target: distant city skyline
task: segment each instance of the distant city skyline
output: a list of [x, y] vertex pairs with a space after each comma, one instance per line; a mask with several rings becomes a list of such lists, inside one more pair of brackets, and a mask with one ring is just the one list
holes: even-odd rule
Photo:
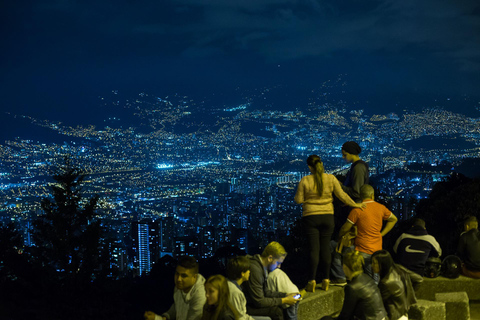
[[247, 90], [278, 85], [284, 86], [300, 99], [301, 92], [296, 89], [316, 90], [325, 82], [343, 74], [349, 86], [343, 96], [347, 101], [369, 102], [372, 108], [379, 110], [399, 104], [414, 108], [435, 107], [436, 99], [439, 106], [465, 113], [470, 112], [480, 106], [480, 28], [480, 4], [476, 1], [369, 1], [322, 1], [290, 0], [272, 1], [194, 0], [123, 2], [102, 0], [93, 2], [52, 0], [28, 1], [6, 1], [0, 4], [0, 23], [3, 45], [0, 55], [0, 110], [42, 118], [61, 120], [76, 118], [82, 122], [95, 116], [98, 107], [97, 98], [115, 89], [127, 94], [144, 91], [160, 96], [178, 93], [198, 98], [222, 94], [226, 103], [235, 98], [235, 89]]

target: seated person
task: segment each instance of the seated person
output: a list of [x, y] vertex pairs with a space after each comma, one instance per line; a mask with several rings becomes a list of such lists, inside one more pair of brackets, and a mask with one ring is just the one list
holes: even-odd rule
[[174, 278], [175, 286], [173, 298], [174, 298], [174, 302], [168, 311], [164, 313], [160, 316], [151, 311], [145, 311], [144, 316], [145, 320], [200, 320], [203, 313], [203, 309], [206, 300], [204, 287], [205, 279], [202, 275], [198, 273], [198, 264], [195, 258], [188, 256], [183, 256], [178, 261]]
[[248, 282], [243, 283], [244, 293], [247, 300], [247, 313], [252, 316], [267, 316], [275, 320], [283, 320], [284, 316], [282, 306], [283, 304], [294, 305], [299, 301], [294, 296], [299, 292], [291, 293], [279, 292], [268, 289], [267, 285], [267, 279], [268, 273], [279, 267], [283, 262], [287, 254], [283, 246], [277, 242], [270, 242], [265, 248], [261, 255], [257, 255], [250, 257], [250, 278]]
[[393, 249], [396, 254], [396, 261], [408, 269], [415, 272], [420, 275], [424, 276], [425, 263], [430, 256], [439, 257], [442, 253], [442, 251], [439, 244], [434, 237], [428, 234], [425, 228], [425, 221], [419, 218], [414, 218], [412, 227], [409, 230], [401, 235], [397, 240], [393, 248]]
[[[371, 320], [379, 320], [386, 319], [387, 315], [379, 289], [373, 279], [363, 272], [364, 266], [364, 257], [357, 251], [345, 253], [343, 257], [343, 267], [345, 275], [350, 282], [345, 287], [345, 296], [343, 306], [339, 316], [335, 319], [346, 320], [360, 319]], [[330, 320], [335, 318], [329, 316], [325, 316], [320, 320]]]
[[372, 268], [374, 272], [380, 275], [379, 287], [385, 308], [388, 314], [388, 320], [408, 320], [408, 311], [411, 305], [416, 303], [416, 299], [414, 289], [412, 282], [419, 283], [423, 281], [423, 277], [403, 267], [403, 266], [394, 264], [393, 260], [389, 252], [385, 250], [376, 251], [372, 256]]
[[475, 278], [480, 278], [480, 232], [478, 228], [478, 221], [475, 216], [471, 216], [466, 219], [464, 223], [464, 229], [465, 231], [461, 234], [457, 250], [457, 254], [462, 261], [462, 274], [468, 277]]
[[234, 320], [239, 319], [239, 315], [236, 309], [230, 304], [229, 299], [230, 294], [229, 293], [228, 281], [223, 275], [213, 275], [205, 283], [205, 291], [206, 301], [201, 320]]
[[[282, 269], [278, 268], [268, 274], [267, 282], [267, 286], [270, 290], [274, 291], [287, 292], [299, 292], [298, 287], [293, 283], [285, 272]], [[298, 309], [299, 303], [292, 305], [285, 304], [281, 307], [288, 310], [285, 310], [288, 316], [286, 318], [297, 320], [297, 315]], [[307, 291], [303, 291], [303, 295], [305, 295]]]
[[227, 269], [228, 285], [230, 293], [229, 300], [232, 306], [238, 311], [239, 315], [239, 320], [253, 320], [253, 318], [247, 314], [246, 307], [246, 299], [241, 287], [242, 283], [249, 280], [250, 274], [250, 259], [245, 256], [239, 256], [229, 260], [227, 265]]

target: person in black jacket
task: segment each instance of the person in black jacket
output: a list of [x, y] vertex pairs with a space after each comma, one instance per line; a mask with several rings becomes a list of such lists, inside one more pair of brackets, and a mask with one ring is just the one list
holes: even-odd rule
[[425, 225], [425, 221], [419, 218], [415, 218], [410, 229], [399, 237], [394, 245], [393, 249], [396, 254], [396, 262], [402, 265], [408, 269], [415, 272], [420, 275], [424, 276], [425, 263], [430, 256], [437, 257], [441, 256], [442, 252], [440, 245], [433, 236], [428, 234]]
[[393, 260], [389, 252], [385, 250], [379, 250], [372, 254], [372, 268], [374, 272], [380, 275], [379, 287], [385, 308], [388, 314], [389, 320], [408, 320], [408, 311], [411, 305], [416, 303], [416, 299], [414, 289], [414, 284], [417, 285], [423, 281], [423, 277], [399, 265], [394, 264]]
[[[386, 319], [387, 315], [379, 289], [373, 279], [363, 272], [363, 268], [364, 260], [362, 255], [358, 251], [355, 251], [344, 254], [343, 261], [343, 267], [345, 275], [350, 282], [345, 287], [345, 297], [343, 306], [339, 316], [334, 319], [341, 320], [351, 320], [355, 319], [368, 320], [381, 320]], [[327, 316], [320, 320], [329, 320], [334, 318]]]
[[367, 163], [360, 159], [359, 155], [362, 149], [356, 142], [352, 141], [346, 141], [342, 146], [342, 156], [347, 163], [352, 163], [350, 168], [347, 174], [342, 188], [355, 202], [360, 203], [362, 200], [360, 194], [360, 188], [365, 184], [369, 184], [369, 167]]
[[478, 221], [475, 216], [471, 216], [466, 218], [464, 225], [464, 229], [465, 231], [461, 234], [457, 250], [457, 254], [462, 261], [462, 274], [468, 277], [475, 278], [480, 278], [480, 232], [478, 228]]
[[247, 314], [254, 316], [267, 316], [275, 320], [283, 320], [284, 316], [281, 306], [284, 304], [292, 305], [296, 304], [299, 300], [293, 297], [299, 292], [293, 293], [275, 292], [268, 289], [267, 284], [268, 273], [280, 267], [284, 260], [287, 254], [283, 246], [277, 242], [271, 242], [265, 248], [261, 255], [250, 256], [250, 276], [249, 281], [243, 283], [244, 292], [247, 302]]

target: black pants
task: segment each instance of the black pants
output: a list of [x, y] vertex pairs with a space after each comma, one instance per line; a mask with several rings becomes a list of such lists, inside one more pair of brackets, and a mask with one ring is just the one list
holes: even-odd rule
[[333, 214], [323, 214], [321, 215], [313, 215], [302, 217], [302, 224], [310, 249], [310, 259], [309, 280], [316, 280], [317, 269], [320, 263], [320, 272], [321, 278], [318, 280], [329, 279], [331, 259], [330, 244], [331, 237], [334, 229], [334, 218]]

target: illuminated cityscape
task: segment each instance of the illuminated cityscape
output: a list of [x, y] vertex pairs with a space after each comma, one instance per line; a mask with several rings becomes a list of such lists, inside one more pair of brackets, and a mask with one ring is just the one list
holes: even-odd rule
[[[154, 263], [165, 254], [176, 256], [186, 253], [203, 258], [211, 257], [220, 247], [235, 246], [247, 252], [253, 252], [273, 239], [284, 238], [301, 215], [301, 208], [293, 202], [296, 183], [308, 172], [304, 161], [309, 154], [320, 154], [329, 173], [343, 175], [349, 166], [341, 157], [340, 148], [343, 142], [354, 139], [364, 148], [361, 156], [369, 163], [373, 183], [399, 219], [411, 218], [416, 201], [426, 197], [434, 184], [462, 165], [463, 160], [480, 156], [480, 120], [437, 107], [426, 108], [420, 111], [405, 110], [401, 113], [369, 114], [362, 109], [351, 109], [343, 103], [326, 101], [321, 91], [314, 93], [306, 106], [292, 106], [291, 110], [276, 110], [271, 105], [258, 103], [259, 97], [275, 94], [275, 89], [267, 88], [245, 95], [242, 103], [235, 105], [207, 106], [205, 102], [178, 95], [158, 97], [149, 93], [139, 93], [136, 97], [122, 100], [117, 90], [99, 99], [102, 106], [115, 105], [131, 116], [125, 120], [116, 115], [104, 119], [105, 125], [80, 125], [73, 127], [59, 122], [8, 113], [5, 117], [45, 130], [48, 134], [40, 139], [11, 138], [0, 145], [0, 181], [1, 223], [14, 222], [24, 235], [25, 245], [33, 245], [29, 237], [32, 220], [41, 213], [40, 200], [50, 196], [51, 174], [68, 158], [87, 175], [84, 190], [86, 197], [99, 195], [98, 214], [107, 235], [115, 240], [108, 245], [112, 260], [123, 275], [129, 272], [140, 275], [148, 273]], [[45, 137], [53, 135], [64, 142], [51, 142]]]

